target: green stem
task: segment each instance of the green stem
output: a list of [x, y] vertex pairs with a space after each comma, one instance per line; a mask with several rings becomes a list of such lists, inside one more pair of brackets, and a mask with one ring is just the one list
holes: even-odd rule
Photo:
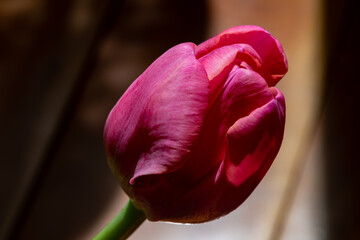
[[121, 210], [119, 214], [94, 237], [93, 240], [120, 240], [127, 239], [143, 222], [146, 218], [142, 210], [137, 209], [133, 204], [131, 200], [129, 200], [125, 207]]

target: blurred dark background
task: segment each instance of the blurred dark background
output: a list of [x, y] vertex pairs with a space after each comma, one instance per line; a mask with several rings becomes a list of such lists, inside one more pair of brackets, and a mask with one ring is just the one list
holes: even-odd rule
[[325, 72], [324, 76], [325, 84], [325, 127], [324, 140], [325, 154], [324, 165], [326, 173], [326, 189], [327, 223], [329, 234], [329, 239], [360, 239], [360, 156], [359, 152], [360, 136], [360, 100], [358, 92], [360, 88], [360, 80], [358, 68], [359, 61], [358, 57], [360, 53], [359, 34], [356, 33], [360, 23], [359, 19], [360, 9], [356, 1], [348, 0], [340, 2], [331, 0], [326, 2], [325, 7], [325, 35], [324, 39], [325, 51]]
[[[0, 0], [0, 7], [0, 176], [0, 239], [85, 239], [89, 232], [98, 232], [98, 222], [113, 200], [119, 188], [106, 164], [102, 140], [103, 125], [112, 106], [131, 83], [155, 59], [170, 47], [182, 42], [193, 42], [198, 44], [220, 29], [219, 15], [224, 21], [223, 25], [238, 25], [250, 23], [239, 19], [232, 13], [222, 12], [221, 1], [111, 0], [98, 1]], [[357, 92], [360, 86], [358, 73], [359, 39], [357, 32], [359, 25], [359, 9], [353, 0], [338, 1], [330, 0], [317, 3], [321, 7], [315, 11], [318, 15], [317, 22], [305, 22], [310, 26], [318, 24], [320, 47], [320, 60], [315, 68], [320, 72], [318, 81], [322, 88], [314, 94], [320, 103], [314, 114], [312, 129], [323, 126], [324, 131], [323, 152], [324, 199], [322, 203], [326, 217], [323, 224], [324, 239], [360, 239], [360, 160], [358, 149], [360, 132], [359, 117], [360, 100]], [[303, 12], [309, 11], [306, 4], [313, 6], [311, 1], [292, 0], [290, 4], [280, 0], [247, 2], [232, 0], [223, 4], [241, 4], [247, 8], [235, 10], [238, 14], [258, 16], [276, 8], [278, 19], [269, 22], [265, 16], [253, 24], [264, 24], [276, 33], [289, 55], [290, 70], [298, 68], [290, 61], [292, 54], [298, 47], [291, 36], [300, 20], [306, 18], [306, 14], [291, 15], [292, 11], [297, 13], [296, 6], [303, 6]]]

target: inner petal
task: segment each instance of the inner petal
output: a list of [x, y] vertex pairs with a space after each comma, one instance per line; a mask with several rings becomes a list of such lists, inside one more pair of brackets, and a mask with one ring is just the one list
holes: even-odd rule
[[[254, 110], [265, 104], [273, 99], [273, 95], [266, 82], [260, 75], [253, 71], [235, 65], [229, 75], [224, 84], [220, 87], [218, 96], [210, 106], [204, 120], [204, 123], [197, 146], [193, 150], [189, 161], [178, 171], [181, 172], [181, 176], [188, 176], [190, 182], [194, 182], [206, 175], [212, 169], [219, 166], [224, 157], [226, 144], [225, 139], [228, 129], [239, 119], [249, 114]], [[196, 177], [192, 173], [193, 169], [197, 169]]]
[[203, 65], [207, 73], [208, 77], [210, 81], [221, 78], [224, 74], [227, 75], [235, 64], [241, 62], [245, 61], [251, 68], [255, 70], [261, 66], [261, 60], [258, 54], [250, 45], [246, 44], [234, 44], [229, 46], [225, 46], [218, 48], [206, 55], [198, 59]]
[[239, 119], [251, 113], [255, 109], [265, 104], [273, 99], [273, 93], [261, 75], [251, 70], [235, 65], [231, 71], [226, 81], [223, 86], [223, 91], [217, 98], [215, 102], [216, 108], [219, 108], [219, 115], [221, 119], [220, 127], [219, 129], [221, 136], [224, 136], [228, 129]]
[[250, 46], [246, 44], [236, 44], [228, 46], [224, 46], [214, 50], [199, 59], [206, 71], [210, 82], [210, 95], [209, 104], [212, 105], [212, 104], [221, 92], [226, 81], [229, 77], [230, 72], [231, 72], [235, 65], [252, 70], [256, 71], [261, 68], [261, 60], [259, 56], [255, 50]]
[[272, 35], [262, 28], [257, 26], [253, 26], [240, 26], [231, 28], [202, 43], [195, 48], [196, 57], [199, 58], [221, 47], [241, 43], [246, 43], [252, 46], [260, 56], [263, 62], [260, 72], [267, 81], [270, 86], [274, 86], [285, 74], [288, 68], [287, 60], [281, 45], [278, 40], [273, 37]]

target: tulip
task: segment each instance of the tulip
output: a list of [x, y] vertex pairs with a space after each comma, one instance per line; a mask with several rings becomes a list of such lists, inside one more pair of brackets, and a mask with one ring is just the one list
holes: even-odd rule
[[253, 191], [267, 172], [278, 152], [283, 138], [285, 119], [285, 101], [282, 93], [274, 87], [287, 71], [287, 60], [280, 43], [263, 28], [256, 26], [237, 26], [229, 29], [198, 45], [191, 43], [182, 43], [170, 49], [149, 66], [136, 80], [122, 96], [109, 114], [104, 131], [104, 140], [108, 163], [111, 170], [136, 207], [142, 210], [148, 220], [187, 223], [199, 223], [209, 221], [223, 216], [237, 208]]

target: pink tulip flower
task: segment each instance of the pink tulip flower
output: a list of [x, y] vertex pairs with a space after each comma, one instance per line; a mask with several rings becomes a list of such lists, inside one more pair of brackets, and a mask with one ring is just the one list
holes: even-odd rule
[[218, 218], [237, 208], [252, 192], [267, 172], [278, 152], [282, 141], [285, 121], [285, 101], [282, 93], [274, 87], [287, 71], [287, 60], [280, 43], [263, 28], [256, 26], [237, 26], [225, 31], [197, 46], [192, 43], [182, 43], [165, 52], [142, 73], [123, 95], [109, 114], [105, 127], [104, 138], [108, 164], [124, 190], [133, 201], [135, 206], [143, 210], [147, 218], [152, 221], [166, 221], [186, 223], [200, 223]]

